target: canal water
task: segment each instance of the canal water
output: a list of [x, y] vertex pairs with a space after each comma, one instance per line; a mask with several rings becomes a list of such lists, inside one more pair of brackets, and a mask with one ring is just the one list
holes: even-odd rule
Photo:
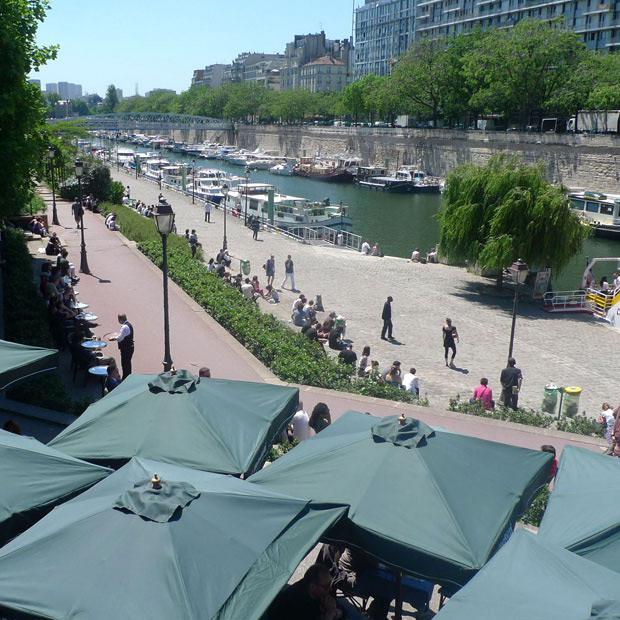
[[[347, 213], [353, 220], [353, 231], [372, 244], [378, 243], [384, 254], [408, 258], [416, 247], [425, 252], [438, 242], [439, 228], [436, 216], [441, 206], [441, 195], [427, 194], [393, 194], [364, 189], [352, 184], [335, 184], [293, 176], [278, 176], [262, 170], [250, 172], [250, 182], [263, 182], [272, 184], [282, 193], [318, 200], [329, 198], [332, 204], [342, 203], [348, 207]], [[554, 290], [572, 290], [579, 288], [588, 257], [609, 257], [620, 256], [620, 242], [593, 237], [585, 242], [582, 253], [576, 256], [562, 272], [553, 276]], [[244, 168], [220, 161], [196, 158], [196, 167], [217, 168], [238, 176], [244, 176]], [[609, 276], [616, 268], [615, 264], [607, 263], [594, 270], [597, 280], [603, 275]], [[170, 161], [188, 161], [193, 158], [181, 154], [162, 151], [161, 156]], [[128, 148], [147, 150], [127, 144], [122, 144]]]

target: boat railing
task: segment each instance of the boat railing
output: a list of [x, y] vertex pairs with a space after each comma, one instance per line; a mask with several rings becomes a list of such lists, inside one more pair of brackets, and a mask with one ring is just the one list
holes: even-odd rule
[[571, 291], [554, 291], [545, 293], [543, 297], [543, 303], [545, 308], [552, 312], [575, 312], [592, 310], [587, 298], [586, 291], [582, 290], [573, 290]]
[[606, 292], [591, 288], [588, 288], [586, 292], [587, 301], [591, 309], [594, 314], [606, 319], [608, 311], [617, 303], [620, 302], [620, 287]]

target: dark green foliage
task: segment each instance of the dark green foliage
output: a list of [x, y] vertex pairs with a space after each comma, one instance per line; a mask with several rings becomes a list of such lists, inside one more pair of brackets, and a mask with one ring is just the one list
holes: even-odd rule
[[[27, 249], [23, 235], [19, 232], [8, 230], [6, 234], [5, 255], [10, 268], [6, 272], [4, 283], [4, 300], [5, 336], [7, 340], [28, 345], [49, 348], [55, 348], [50, 334], [47, 309], [44, 301], [37, 293], [32, 271], [32, 261]], [[37, 378], [21, 382], [7, 392], [10, 398], [23, 402], [59, 411], [63, 411], [80, 415], [88, 405], [88, 401], [73, 401], [66, 392], [57, 371], [42, 375]]]
[[2, 175], [0, 186], [0, 217], [19, 213], [23, 205], [27, 203], [32, 194], [34, 174], [40, 164], [45, 144], [45, 105], [39, 88], [27, 81], [29, 74], [44, 65], [46, 61], [55, 57], [56, 51], [53, 47], [37, 47], [36, 34], [39, 23], [43, 21], [48, 4], [45, 0], [3, 0], [0, 4], [0, 168]]
[[526, 513], [522, 516], [521, 521], [526, 524], [539, 527], [547, 507], [550, 496], [549, 487], [546, 485], [540, 489]]
[[557, 429], [566, 432], [599, 437], [603, 436], [604, 431], [604, 427], [595, 420], [584, 415], [576, 415], [572, 418], [562, 417], [557, 423]]
[[118, 181], [112, 181], [108, 194], [108, 199], [111, 203], [119, 205], [122, 204], [122, 200], [124, 193], [124, 188], [122, 183]]
[[520, 257], [533, 267], [551, 267], [559, 271], [579, 252], [590, 231], [579, 219], [571, 208], [562, 188], [552, 186], [545, 178], [542, 166], [527, 165], [515, 156], [496, 155], [484, 166], [466, 164], [458, 167], [448, 175], [443, 207], [439, 215], [441, 253], [452, 262], [468, 261], [487, 269], [502, 270]]

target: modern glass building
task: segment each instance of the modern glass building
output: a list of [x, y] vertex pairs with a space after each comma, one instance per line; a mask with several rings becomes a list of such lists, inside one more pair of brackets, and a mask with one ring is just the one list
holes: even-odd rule
[[399, 56], [404, 53], [414, 40], [424, 37], [436, 38], [468, 31], [475, 28], [510, 28], [521, 19], [530, 18], [549, 20], [562, 17], [567, 27], [579, 34], [590, 49], [612, 51], [620, 49], [620, 0], [381, 0], [365, 0], [364, 4], [355, 9], [355, 37], [354, 70], [355, 79], [370, 73], [386, 76]]
[[354, 62], [354, 77], [357, 78], [370, 73], [381, 75], [389, 74], [391, 67], [413, 42], [415, 22], [416, 6], [415, 0], [366, 0], [364, 4], [355, 10], [355, 39]]

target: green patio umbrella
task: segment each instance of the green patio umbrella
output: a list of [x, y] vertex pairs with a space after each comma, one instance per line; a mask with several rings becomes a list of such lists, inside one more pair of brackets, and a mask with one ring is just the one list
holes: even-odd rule
[[99, 484], [55, 510], [0, 551], [0, 617], [12, 617], [12, 612], [27, 618], [110, 620], [138, 619], [247, 620], [258, 619], [324, 531], [346, 512], [343, 507], [313, 506], [305, 501], [283, 496], [235, 478], [142, 459], [134, 459]]
[[540, 535], [550, 542], [570, 550], [590, 560], [620, 573], [620, 459], [610, 457], [585, 449], [567, 446], [562, 453], [554, 489], [552, 493], [540, 527]]
[[620, 601], [620, 575], [595, 564], [523, 530], [516, 530], [511, 539], [477, 575], [447, 603], [443, 609], [435, 616], [436, 620], [608, 620], [620, 618], [617, 614]]
[[29, 527], [55, 506], [91, 486], [111, 473], [110, 469], [101, 467], [73, 458], [43, 444], [31, 437], [26, 437], [0, 430], [0, 546]]
[[58, 350], [30, 346], [8, 341], [0, 340], [0, 391], [7, 389], [13, 383], [39, 373], [55, 369], [58, 365]]
[[350, 506], [348, 516], [329, 534], [329, 538], [362, 548], [382, 561], [416, 576], [452, 587], [463, 585], [487, 562], [519, 515], [523, 513], [538, 489], [545, 483], [551, 459], [550, 454], [435, 430], [416, 419], [392, 416], [383, 419], [360, 413], [348, 412], [331, 426], [298, 446], [250, 479], [264, 488], [319, 502], [339, 502]]
[[48, 444], [76, 457], [117, 468], [134, 456], [138, 456], [219, 473], [246, 475], [261, 467], [272, 444], [295, 413], [298, 405], [298, 389], [262, 383], [197, 378], [186, 371], [157, 375], [131, 375], [104, 398], [88, 408], [85, 413]]

